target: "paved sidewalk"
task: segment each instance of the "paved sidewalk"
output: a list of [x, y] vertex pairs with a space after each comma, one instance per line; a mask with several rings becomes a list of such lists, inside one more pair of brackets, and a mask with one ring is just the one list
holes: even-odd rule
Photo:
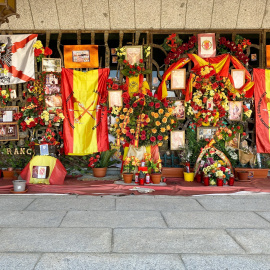
[[92, 196], [58, 195], [0, 195], [0, 202], [1, 208], [0, 215], [0, 269], [20, 270], [77, 269], [103, 270], [158, 269], [196, 269], [200, 270], [207, 269], [242, 269], [247, 270], [270, 269], [270, 194], [254, 194], [250, 195], [210, 195], [186, 197], [154, 196], [148, 195], [119, 197], [115, 196], [96, 197]]

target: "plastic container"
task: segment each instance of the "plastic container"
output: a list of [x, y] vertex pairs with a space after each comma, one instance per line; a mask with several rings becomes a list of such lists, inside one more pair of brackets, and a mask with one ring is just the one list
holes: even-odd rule
[[194, 181], [194, 177], [195, 173], [193, 172], [191, 172], [187, 173], [189, 172], [184, 172], [184, 180], [188, 182], [190, 182]]
[[14, 180], [13, 182], [14, 192], [21, 192], [25, 191], [26, 184], [26, 180]]

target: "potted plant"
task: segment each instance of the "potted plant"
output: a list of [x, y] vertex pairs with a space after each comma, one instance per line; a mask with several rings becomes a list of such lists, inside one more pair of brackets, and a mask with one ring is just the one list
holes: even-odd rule
[[93, 175], [96, 177], [103, 177], [105, 176], [107, 171], [107, 167], [120, 162], [117, 160], [111, 160], [111, 158], [115, 153], [118, 150], [116, 149], [112, 149], [99, 153], [97, 153], [91, 156], [89, 162], [88, 167], [91, 167], [93, 171]]
[[139, 159], [134, 156], [130, 156], [132, 157], [127, 157], [124, 162], [123, 167], [123, 178], [125, 183], [131, 183], [133, 178], [133, 174], [135, 169], [135, 167], [139, 166], [140, 162]]
[[162, 175], [161, 170], [161, 159], [158, 159], [156, 163], [154, 161], [152, 157], [151, 159], [151, 154], [146, 154], [145, 157], [147, 167], [151, 174], [150, 173], [151, 181], [155, 184], [160, 184], [161, 179]]
[[248, 178], [249, 172], [247, 171], [239, 171], [237, 172], [238, 174], [238, 180], [241, 181], [248, 181], [249, 179]]

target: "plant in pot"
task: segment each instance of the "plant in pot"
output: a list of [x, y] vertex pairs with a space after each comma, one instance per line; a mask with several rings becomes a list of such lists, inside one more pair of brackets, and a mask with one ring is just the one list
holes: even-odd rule
[[140, 165], [140, 160], [134, 156], [130, 156], [132, 157], [126, 157], [126, 158], [123, 165], [123, 178], [125, 183], [131, 183], [132, 181], [135, 168]]
[[146, 164], [148, 168], [151, 173], [150, 175], [152, 183], [155, 184], [160, 184], [161, 178], [162, 177], [161, 168], [162, 168], [161, 163], [162, 162], [161, 159], [158, 159], [156, 163], [154, 162], [153, 158], [148, 158]]
[[118, 163], [121, 161], [115, 160], [111, 160], [112, 156], [114, 155], [117, 150], [118, 149], [112, 149], [99, 153], [93, 154], [90, 158], [89, 162], [88, 167], [91, 167], [93, 171], [93, 175], [96, 177], [103, 177], [106, 175], [107, 169], [108, 167]]

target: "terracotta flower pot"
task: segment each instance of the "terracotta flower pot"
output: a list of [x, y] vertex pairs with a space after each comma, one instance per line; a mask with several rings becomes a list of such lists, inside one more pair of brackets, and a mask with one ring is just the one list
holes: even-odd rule
[[123, 179], [125, 183], [132, 183], [133, 175], [133, 173], [123, 173]]
[[161, 173], [152, 173], [151, 175], [151, 179], [154, 185], [155, 184], [160, 184], [161, 179], [162, 175]]
[[93, 175], [96, 177], [104, 177], [106, 176], [107, 168], [107, 167], [105, 168], [92, 168], [93, 172]]
[[238, 171], [238, 177], [239, 181], [247, 181], [248, 179], [248, 171]]
[[3, 178], [10, 179], [14, 177], [14, 171], [10, 171], [6, 170], [6, 172], [4, 169], [3, 174]]

